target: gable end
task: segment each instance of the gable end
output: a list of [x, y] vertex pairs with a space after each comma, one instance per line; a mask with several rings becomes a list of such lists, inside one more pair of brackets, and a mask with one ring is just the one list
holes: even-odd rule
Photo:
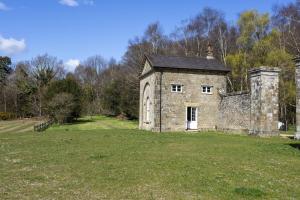
[[149, 59], [145, 59], [143, 70], [141, 76], [143, 76], [150, 72], [151, 70], [152, 72], [152, 67], [149, 61], [147, 60]]

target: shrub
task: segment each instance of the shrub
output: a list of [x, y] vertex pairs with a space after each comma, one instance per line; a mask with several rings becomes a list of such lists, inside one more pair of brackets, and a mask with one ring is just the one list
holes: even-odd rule
[[57, 122], [61, 124], [74, 121], [75, 116], [71, 114], [74, 113], [74, 109], [76, 109], [74, 102], [74, 98], [72, 94], [68, 93], [60, 93], [56, 95], [49, 101], [48, 106], [48, 111], [50, 115], [50, 117], [56, 121]]
[[16, 118], [15, 114], [7, 112], [0, 112], [0, 120], [11, 120]]
[[[81, 107], [81, 96], [82, 94], [80, 86], [76, 81], [74, 77], [70, 76], [68, 76], [64, 79], [55, 81], [51, 83], [47, 90], [46, 98], [50, 100], [51, 101], [56, 98], [57, 101], [58, 99], [57, 94], [63, 94], [61, 93], [67, 94], [71, 94], [72, 96], [72, 111], [71, 116], [72, 114], [72, 119], [80, 117]], [[51, 104], [51, 102], [47, 102], [47, 104]], [[51, 116], [51, 113], [47, 113], [50, 114]]]

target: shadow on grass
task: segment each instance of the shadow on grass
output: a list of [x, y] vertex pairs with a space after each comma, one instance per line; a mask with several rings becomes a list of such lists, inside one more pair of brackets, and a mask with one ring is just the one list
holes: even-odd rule
[[245, 197], [261, 197], [265, 195], [265, 192], [262, 191], [256, 188], [250, 188], [242, 187], [238, 187], [240, 188], [235, 188], [234, 192], [237, 194], [238, 194]]
[[75, 121], [63, 124], [64, 125], [74, 125], [83, 124], [87, 123], [94, 122], [97, 120], [95, 119], [79, 119], [75, 120]]
[[88, 158], [91, 159], [96, 160], [100, 160], [105, 158], [109, 156], [102, 154], [93, 154]]
[[93, 122], [95, 122], [100, 120], [113, 119], [117, 119], [116, 116], [109, 115], [105, 115], [105, 116], [100, 117], [102, 118], [92, 117], [80, 118], [69, 123], [66, 123], [66, 125], [82, 124]]
[[287, 144], [290, 146], [299, 150], [300, 150], [300, 143], [289, 143], [291, 144]]
[[95, 122], [97, 120], [95, 119], [79, 119], [73, 122], [75, 123], [72, 124], [82, 124], [91, 122]]

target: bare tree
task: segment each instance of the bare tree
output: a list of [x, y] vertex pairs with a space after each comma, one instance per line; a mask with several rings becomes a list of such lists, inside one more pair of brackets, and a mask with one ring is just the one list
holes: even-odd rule
[[43, 102], [43, 96], [45, 92], [47, 87], [53, 79], [54, 80], [58, 75], [62, 75], [64, 70], [63, 63], [63, 62], [59, 60], [55, 57], [50, 56], [47, 54], [43, 54], [45, 55], [40, 55], [31, 60], [31, 64], [32, 72], [31, 70], [32, 75], [34, 78], [36, 85], [38, 89], [38, 93], [37, 97], [38, 103], [38, 108], [39, 116], [42, 116]]
[[145, 41], [149, 42], [151, 45], [151, 53], [154, 54], [158, 54], [159, 49], [163, 49], [164, 45], [164, 40], [166, 39], [164, 35], [163, 34], [162, 28], [159, 23], [160, 22], [157, 22], [150, 24], [147, 28], [145, 32], [144, 37], [143, 37]]
[[276, 6], [274, 9], [274, 14], [272, 20], [274, 27], [278, 29], [279, 30], [281, 34], [280, 41], [281, 46], [283, 49], [287, 48], [291, 53], [296, 54], [300, 54], [300, 2], [298, 1], [295, 3], [291, 3], [285, 6]]

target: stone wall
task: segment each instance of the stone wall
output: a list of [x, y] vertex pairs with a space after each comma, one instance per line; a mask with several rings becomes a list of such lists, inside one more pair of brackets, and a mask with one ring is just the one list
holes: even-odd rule
[[251, 102], [250, 93], [248, 92], [236, 92], [234, 93], [230, 93], [225, 95], [221, 95], [222, 99], [219, 108], [220, 112], [219, 113], [219, 117], [218, 130], [224, 130], [222, 131], [230, 130], [234, 130], [239, 132], [242, 131], [248, 131], [248, 130], [250, 126], [250, 112]]
[[296, 78], [295, 76], [296, 90], [296, 134], [295, 138], [300, 140], [300, 55], [298, 58], [297, 56], [294, 60], [296, 64], [295, 72]]
[[[156, 116], [155, 117], [154, 111], [155, 107], [153, 106], [156, 104], [155, 101], [155, 90], [156, 78], [156, 74], [154, 73], [150, 73], [149, 75], [145, 77], [140, 80], [140, 96], [139, 123], [139, 128], [142, 129], [149, 130], [153, 130], [155, 126], [154, 120]], [[146, 99], [149, 98], [150, 100], [150, 120], [148, 121], [146, 121], [146, 113], [145, 115], [146, 109]]]
[[[186, 123], [187, 107], [197, 107], [197, 126], [198, 130], [215, 130], [217, 126], [219, 109], [218, 108], [221, 98], [218, 92], [219, 89], [226, 91], [226, 76], [224, 73], [212, 72], [208, 72], [197, 70], [179, 70], [173, 69], [168, 71], [164, 70], [162, 74], [162, 131], [184, 131], [187, 127]], [[208, 94], [202, 93], [202, 85], [208, 85], [213, 86], [212, 90], [212, 94]], [[171, 92], [171, 84], [178, 84], [182, 85], [182, 92]]]

